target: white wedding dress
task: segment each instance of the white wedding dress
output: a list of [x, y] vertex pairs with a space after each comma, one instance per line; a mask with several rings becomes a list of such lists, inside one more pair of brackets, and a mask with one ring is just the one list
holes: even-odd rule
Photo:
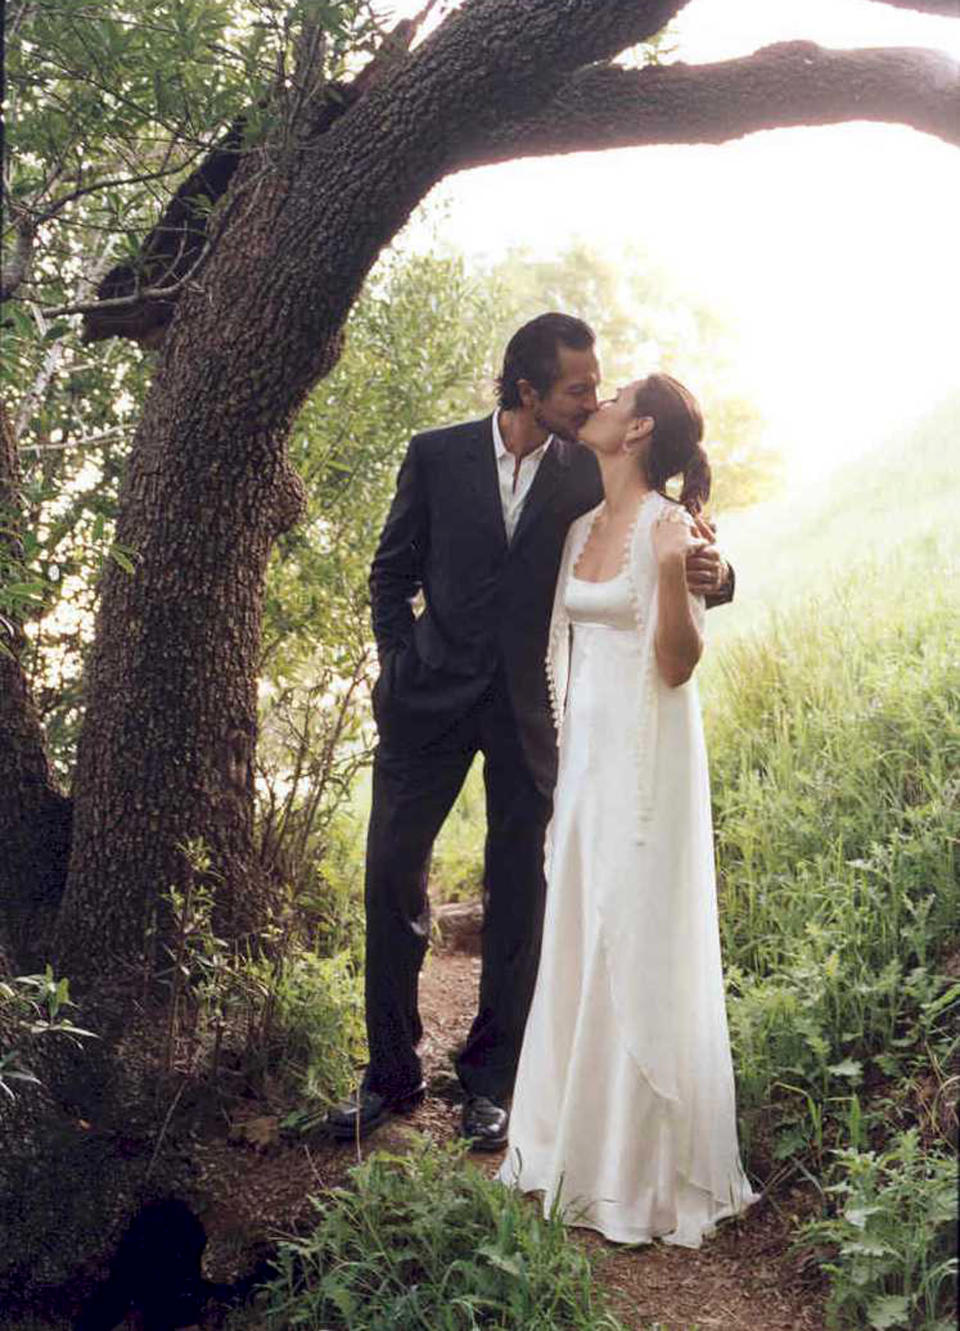
[[[695, 1248], [721, 1218], [740, 1212], [755, 1199], [740, 1164], [718, 931], [707, 759], [695, 682], [671, 689], [661, 680], [655, 662], [656, 570], [651, 527], [670, 502], [653, 493], [642, 502], [618, 577], [596, 584], [573, 576], [597, 509], [575, 522], [567, 538], [551, 625], [548, 670], [559, 729], [560, 760], [553, 819], [547, 835], [547, 906], [540, 968], [518, 1069], [507, 1153], [498, 1177], [526, 1191], [542, 1191], [545, 1214], [558, 1202], [568, 1223], [590, 1226], [617, 1242], [638, 1243], [657, 1238]], [[693, 601], [702, 624], [703, 602]]]

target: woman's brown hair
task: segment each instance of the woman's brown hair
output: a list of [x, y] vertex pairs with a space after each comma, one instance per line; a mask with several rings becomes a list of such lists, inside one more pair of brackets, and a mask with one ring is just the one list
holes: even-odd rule
[[634, 407], [637, 417], [653, 417], [654, 426], [646, 459], [647, 480], [654, 489], [663, 491], [667, 481], [675, 475], [682, 474], [683, 480], [680, 501], [691, 513], [700, 512], [710, 493], [711, 472], [706, 453], [701, 444], [704, 426], [702, 414], [695, 397], [671, 375], [655, 372], [642, 381], [637, 389]]

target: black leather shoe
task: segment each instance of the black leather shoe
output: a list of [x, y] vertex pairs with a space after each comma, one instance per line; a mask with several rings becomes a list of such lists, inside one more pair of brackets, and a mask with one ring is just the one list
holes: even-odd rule
[[509, 1114], [506, 1108], [486, 1096], [469, 1096], [464, 1103], [461, 1120], [461, 1135], [469, 1141], [472, 1149], [483, 1151], [496, 1151], [506, 1146], [508, 1138]]
[[393, 1115], [411, 1112], [423, 1099], [426, 1085], [422, 1082], [413, 1089], [399, 1093], [378, 1092], [363, 1088], [356, 1094], [332, 1108], [327, 1115], [325, 1126], [328, 1135], [338, 1140], [355, 1140], [358, 1136], [362, 1139]]

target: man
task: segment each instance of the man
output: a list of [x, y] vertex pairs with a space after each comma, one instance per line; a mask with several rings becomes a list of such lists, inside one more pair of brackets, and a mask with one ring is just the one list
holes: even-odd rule
[[[373, 697], [380, 742], [375, 756], [366, 868], [366, 1009], [370, 1062], [357, 1096], [331, 1110], [327, 1127], [335, 1137], [363, 1136], [391, 1115], [418, 1104], [424, 1091], [416, 1048], [422, 1033], [417, 1004], [418, 977], [429, 939], [428, 871], [431, 848], [478, 751], [483, 752], [487, 809], [481, 978], [478, 1011], [456, 1065], [465, 1094], [461, 1132], [480, 1150], [506, 1144], [509, 1100], [538, 965], [544, 906], [543, 845], [558, 762], [544, 671], [548, 626], [564, 538], [571, 522], [603, 499], [594, 457], [574, 440], [596, 405], [600, 373], [591, 329], [579, 319], [550, 312], [521, 327], [508, 344], [499, 385], [499, 410], [487, 419], [419, 434], [410, 443], [370, 575], [372, 611], [381, 669]], [[712, 545], [687, 559], [688, 586], [718, 603], [732, 597], [732, 574]], [[416, 617], [410, 602], [422, 591], [425, 609]]]

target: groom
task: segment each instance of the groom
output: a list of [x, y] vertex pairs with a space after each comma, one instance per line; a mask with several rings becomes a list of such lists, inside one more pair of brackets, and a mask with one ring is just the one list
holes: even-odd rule
[[[368, 1133], [391, 1115], [416, 1105], [425, 1093], [416, 1047], [423, 1033], [417, 1005], [418, 978], [429, 940], [428, 872], [431, 848], [478, 751], [483, 752], [487, 810], [481, 976], [478, 1011], [456, 1064], [464, 1094], [461, 1131], [477, 1149], [495, 1150], [506, 1143], [509, 1101], [538, 966], [544, 907], [543, 847], [558, 763], [544, 670], [548, 628], [561, 552], [569, 523], [603, 499], [595, 458], [574, 439], [596, 406], [600, 372], [591, 329], [578, 318], [549, 312], [522, 326], [508, 343], [499, 384], [499, 411], [479, 421], [429, 431], [412, 438], [370, 573], [372, 614], [381, 670], [372, 698], [378, 729], [366, 863], [366, 1014], [370, 1061], [358, 1094], [332, 1110], [326, 1123], [332, 1136], [347, 1139]], [[712, 546], [688, 557], [688, 586], [717, 604], [732, 598], [733, 574]], [[424, 611], [415, 616], [411, 602], [422, 592]]]

